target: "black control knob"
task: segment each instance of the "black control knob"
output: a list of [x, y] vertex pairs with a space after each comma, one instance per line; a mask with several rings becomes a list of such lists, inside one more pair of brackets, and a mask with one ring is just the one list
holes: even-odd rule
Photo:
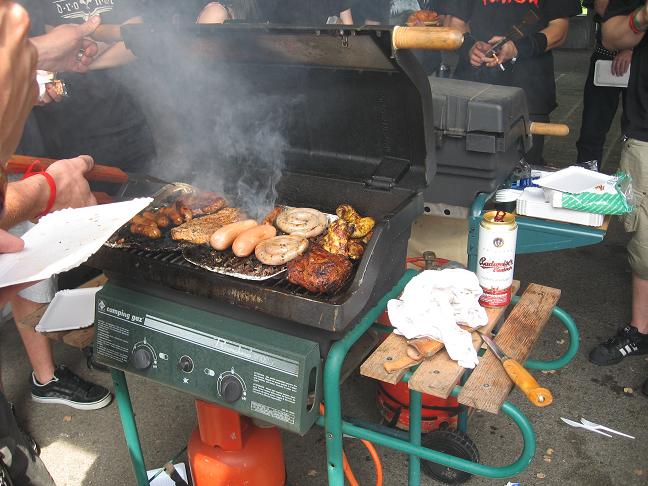
[[132, 355], [132, 363], [136, 370], [142, 371], [146, 370], [152, 366], [153, 362], [153, 354], [149, 348], [143, 346], [135, 349]]
[[241, 397], [243, 392], [243, 388], [242, 384], [239, 379], [231, 375], [229, 375], [222, 378], [219, 388], [219, 393], [224, 400], [229, 403], [233, 403], [237, 401]]
[[185, 373], [190, 373], [192, 372], [194, 368], [194, 364], [192, 360], [189, 356], [182, 356], [179, 361], [178, 364], [178, 368]]

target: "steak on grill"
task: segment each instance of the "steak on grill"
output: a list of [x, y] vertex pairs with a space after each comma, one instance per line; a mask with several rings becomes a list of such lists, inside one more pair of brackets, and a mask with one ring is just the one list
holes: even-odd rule
[[348, 258], [328, 252], [318, 245], [312, 245], [310, 249], [303, 255], [288, 263], [288, 272], [287, 277], [289, 281], [306, 289], [311, 292], [316, 293], [334, 294], [344, 286], [348, 279], [351, 273], [352, 265]]
[[214, 232], [223, 226], [240, 220], [242, 216], [241, 210], [235, 208], [225, 208], [213, 214], [194, 219], [170, 230], [172, 240], [181, 240], [196, 244], [204, 244], [208, 243], [211, 236]]

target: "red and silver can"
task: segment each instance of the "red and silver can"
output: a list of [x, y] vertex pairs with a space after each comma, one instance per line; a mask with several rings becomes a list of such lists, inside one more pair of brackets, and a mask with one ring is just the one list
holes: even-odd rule
[[480, 224], [476, 274], [483, 292], [480, 302], [484, 307], [505, 307], [510, 303], [513, 278], [517, 233], [517, 226], [514, 214], [501, 211], [488, 211], [484, 216]]

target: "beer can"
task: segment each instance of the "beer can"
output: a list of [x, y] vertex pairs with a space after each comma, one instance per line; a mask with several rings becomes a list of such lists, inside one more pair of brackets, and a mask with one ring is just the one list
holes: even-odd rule
[[514, 214], [501, 211], [488, 211], [484, 216], [480, 224], [476, 274], [483, 292], [479, 302], [486, 307], [505, 307], [510, 303], [513, 278], [517, 233], [517, 226]]

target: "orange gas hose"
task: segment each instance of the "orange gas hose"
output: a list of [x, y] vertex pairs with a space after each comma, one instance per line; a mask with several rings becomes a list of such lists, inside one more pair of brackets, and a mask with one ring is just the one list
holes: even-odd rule
[[[362, 444], [366, 447], [374, 463], [376, 472], [376, 486], [383, 486], [383, 471], [382, 464], [374, 445], [370, 442], [365, 440], [361, 440]], [[351, 486], [360, 486], [351, 468], [344, 450], [343, 451], [343, 470], [346, 477]], [[324, 405], [320, 403], [320, 414], [324, 416], [325, 410]]]

